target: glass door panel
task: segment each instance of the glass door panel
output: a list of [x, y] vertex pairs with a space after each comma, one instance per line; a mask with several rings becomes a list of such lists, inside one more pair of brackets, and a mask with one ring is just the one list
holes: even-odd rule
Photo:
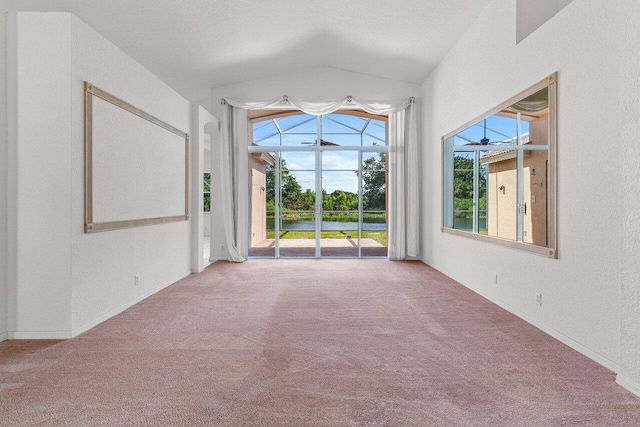
[[363, 204], [361, 234], [361, 257], [387, 257], [387, 190], [386, 153], [372, 153], [364, 152], [362, 156], [362, 200]]
[[386, 144], [386, 123], [380, 120], [373, 119], [370, 120], [365, 129], [363, 135], [363, 145], [366, 146], [376, 146], [374, 145], [383, 146]]
[[280, 152], [280, 184], [278, 249], [280, 257], [316, 257], [316, 216], [315, 212], [316, 198], [315, 188], [316, 184], [315, 159], [316, 155], [313, 151], [299, 152], [295, 151]]
[[276, 257], [276, 223], [275, 219], [276, 215], [276, 152], [266, 152], [250, 154], [250, 180], [251, 184], [250, 195], [250, 235], [249, 256], [256, 257]]
[[358, 151], [322, 151], [322, 211], [321, 234], [321, 255], [332, 257], [359, 257], [359, 190], [358, 167]]

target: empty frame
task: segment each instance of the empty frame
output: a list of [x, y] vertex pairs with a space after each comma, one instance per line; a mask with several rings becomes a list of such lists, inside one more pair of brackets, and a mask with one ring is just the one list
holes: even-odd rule
[[90, 84], [85, 81], [85, 233], [188, 220], [189, 135]]

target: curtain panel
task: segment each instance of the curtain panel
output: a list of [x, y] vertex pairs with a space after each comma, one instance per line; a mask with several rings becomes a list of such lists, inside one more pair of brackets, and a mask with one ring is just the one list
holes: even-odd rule
[[221, 142], [218, 162], [221, 174], [220, 184], [222, 188], [221, 194], [222, 218], [230, 261], [241, 262], [245, 261], [248, 255], [249, 235], [250, 231], [249, 216], [248, 148], [250, 144], [246, 110], [265, 109], [285, 109], [298, 110], [311, 115], [326, 115], [341, 109], [360, 109], [372, 114], [389, 116], [389, 226], [388, 247], [389, 259], [400, 260], [419, 256], [419, 233], [418, 150], [415, 99], [411, 98], [396, 102], [361, 101], [350, 96], [339, 99], [323, 101], [305, 101], [286, 95], [276, 99], [260, 102], [245, 102], [228, 99], [222, 99]]

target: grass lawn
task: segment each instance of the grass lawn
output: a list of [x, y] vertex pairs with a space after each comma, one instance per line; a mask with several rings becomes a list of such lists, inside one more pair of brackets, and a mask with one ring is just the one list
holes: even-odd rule
[[[321, 238], [326, 239], [341, 239], [350, 238], [356, 240], [357, 238], [357, 230], [352, 231], [321, 231]], [[280, 239], [315, 239], [315, 231], [282, 231], [280, 234]], [[362, 230], [362, 238], [372, 238], [384, 246], [387, 246], [387, 235], [386, 231], [368, 231]], [[267, 239], [275, 239], [275, 231], [271, 230], [267, 232]]]

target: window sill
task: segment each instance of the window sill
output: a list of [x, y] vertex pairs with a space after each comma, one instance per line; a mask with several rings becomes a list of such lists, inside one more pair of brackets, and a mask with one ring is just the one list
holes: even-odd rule
[[500, 238], [488, 236], [460, 230], [443, 227], [440, 229], [444, 233], [460, 236], [472, 239], [474, 240], [487, 242], [498, 245], [508, 247], [527, 252], [532, 253], [550, 258], [557, 259], [557, 249], [555, 248], [544, 247]]

